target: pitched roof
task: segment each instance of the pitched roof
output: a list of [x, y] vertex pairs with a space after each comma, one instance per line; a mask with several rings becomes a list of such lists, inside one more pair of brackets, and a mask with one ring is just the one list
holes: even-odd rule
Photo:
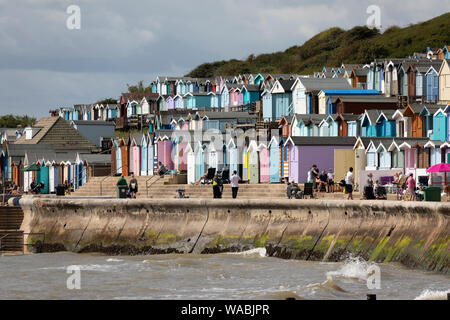
[[260, 89], [260, 86], [258, 85], [254, 85], [247, 84], [243, 85], [243, 89], [245, 87], [247, 91], [252, 92], [258, 91], [259, 93]]
[[290, 91], [291, 91], [291, 88], [295, 81], [296, 80], [278, 80], [278, 81], [284, 90], [285, 92]]
[[367, 75], [369, 71], [367, 68], [360, 68], [356, 69], [352, 69], [354, 70], [351, 72], [354, 72], [356, 76], [367, 76]]
[[28, 145], [33, 144], [49, 144], [61, 146], [83, 146], [96, 148], [97, 147], [93, 144], [77, 130], [71, 126], [69, 121], [67, 121], [60, 117], [47, 117], [39, 120], [32, 128], [40, 129], [31, 139], [27, 140], [25, 134], [14, 143], [17, 144], [24, 144]]

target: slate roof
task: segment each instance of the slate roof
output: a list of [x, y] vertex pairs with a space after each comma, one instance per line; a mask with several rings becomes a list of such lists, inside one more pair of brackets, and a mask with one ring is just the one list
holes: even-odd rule
[[292, 91], [291, 90], [291, 88], [295, 81], [296, 80], [278, 80], [278, 81], [284, 90], [286, 92]]
[[403, 143], [405, 142], [412, 146], [418, 144], [422, 146], [423, 146], [430, 140], [427, 138], [419, 138], [413, 137], [403, 138], [381, 137], [361, 137], [360, 140], [366, 149], [369, 145], [372, 140], [376, 148], [381, 143], [387, 148], [391, 145], [393, 141], [399, 146]]
[[110, 121], [98, 120], [70, 120], [68, 121], [72, 122], [77, 125], [81, 125], [86, 126], [84, 125], [99, 126], [110, 126], [115, 127], [115, 126], [114, 122]]
[[302, 83], [305, 87], [307, 91], [318, 90], [324, 90], [331, 89], [329, 90], [338, 89], [352, 89], [351, 85], [350, 85], [346, 79], [342, 78], [330, 78], [332, 79], [324, 78], [299, 78]]
[[300, 122], [302, 121], [305, 125], [309, 125], [311, 123], [319, 125], [322, 120], [327, 118], [329, 116], [326, 114], [294, 114], [294, 117], [298, 120], [296, 121]]
[[252, 92], [258, 91], [259, 93], [260, 89], [260, 86], [258, 85], [254, 85], [246, 84], [242, 86], [245, 87], [247, 91]]
[[360, 115], [352, 114], [348, 113], [345, 113], [341, 114], [337, 114], [334, 120], [337, 120], [338, 117], [342, 117], [344, 121], [355, 121], [360, 118]]
[[426, 108], [429, 112], [432, 115], [440, 109], [445, 110], [445, 109], [447, 106], [448, 105], [436, 104], [427, 104], [423, 106], [425, 107], [423, 108], [427, 107]]
[[159, 95], [158, 93], [122, 93], [122, 98], [126, 101], [139, 100], [140, 102], [144, 96], [147, 97], [156, 96], [157, 99]]
[[111, 163], [111, 155], [109, 154], [79, 154], [79, 158], [84, 162], [85, 161], [90, 165], [94, 164], [101, 165], [99, 164], [110, 165]]
[[419, 114], [423, 109], [425, 105], [426, 104], [416, 104], [412, 103], [414, 104], [409, 104], [409, 105], [414, 112], [415, 113]]
[[247, 112], [199, 112], [200, 116], [202, 117], [206, 116], [210, 119], [243, 119], [241, 118], [250, 119], [256, 119], [257, 117], [256, 115], [250, 114]]
[[295, 145], [314, 145], [335, 146], [354, 146], [356, 142], [356, 138], [354, 137], [303, 137], [299, 137], [295, 136], [297, 137], [291, 137], [292, 140]]
[[383, 114], [387, 117], [388, 120], [392, 119], [392, 117], [396, 110], [387, 110], [369, 109], [371, 110], [366, 110], [363, 116], [363, 118], [365, 114], [369, 118], [370, 122], [372, 125], [376, 123], [380, 115]]
[[357, 69], [353, 69], [353, 73], [354, 72], [356, 76], [367, 76], [367, 75], [369, 71], [367, 68], [359, 68]]
[[60, 117], [47, 117], [39, 120], [33, 127], [41, 129], [30, 140], [26, 140], [26, 133], [14, 143], [17, 144], [24, 144], [28, 145], [33, 144], [49, 144], [61, 146], [83, 146], [95, 148], [97, 147], [93, 144], [77, 130], [71, 126], [69, 121], [67, 121]]
[[397, 103], [397, 98], [393, 97], [387, 97], [380, 95], [355, 95], [351, 96], [339, 96], [339, 100], [340, 100], [344, 102], [358, 102], [365, 103], [363, 102], [370, 103]]

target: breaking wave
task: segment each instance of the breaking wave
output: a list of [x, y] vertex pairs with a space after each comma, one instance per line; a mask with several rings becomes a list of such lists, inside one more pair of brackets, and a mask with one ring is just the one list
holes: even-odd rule
[[335, 271], [330, 271], [326, 273], [327, 278], [336, 277], [341, 277], [358, 280], [362, 280], [366, 281], [368, 276], [368, 268], [373, 265], [373, 263], [369, 263], [360, 257], [356, 257], [350, 256], [345, 262], [343, 266], [339, 269]]
[[311, 289], [324, 289], [328, 291], [332, 291], [335, 290], [341, 292], [346, 292], [346, 291], [334, 282], [331, 276], [327, 276], [327, 280], [322, 283], [317, 283], [311, 284], [306, 286], [306, 288]]
[[447, 295], [450, 291], [450, 289], [443, 291], [434, 290], [424, 289], [421, 294], [413, 300], [447, 300]]
[[239, 255], [250, 256], [254, 256], [265, 257], [267, 256], [267, 252], [265, 247], [264, 249], [263, 247], [261, 248], [256, 248], [249, 250], [241, 252], [230, 252], [226, 254], [230, 254]]
[[123, 260], [122, 259], [110, 258], [105, 261], [110, 262], [122, 262]]

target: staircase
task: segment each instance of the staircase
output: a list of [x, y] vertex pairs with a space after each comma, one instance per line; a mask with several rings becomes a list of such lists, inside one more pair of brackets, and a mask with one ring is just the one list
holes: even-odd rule
[[[171, 176], [165, 176], [161, 178], [155, 176], [149, 182], [148, 196], [147, 197], [146, 182], [151, 176], [136, 176], [138, 183], [138, 189], [137, 198], [174, 198], [177, 194], [177, 189], [181, 188], [185, 189], [185, 195], [190, 198], [199, 199], [204, 198], [208, 199], [213, 198], [212, 185], [167, 184]], [[240, 184], [238, 195], [238, 199], [281, 199], [285, 198], [286, 189], [286, 185], [282, 184]], [[100, 182], [105, 177], [92, 177], [90, 181], [71, 194], [71, 196], [83, 197], [86, 196], [100, 196]], [[116, 197], [116, 184], [119, 178], [117, 177], [109, 177], [102, 182], [102, 196]], [[232, 198], [230, 185], [224, 185], [224, 189], [222, 198], [227, 199]], [[128, 184], [131, 177], [126, 177]]]
[[0, 206], [0, 254], [3, 254], [5, 252], [16, 252], [18, 251], [23, 252], [24, 246], [24, 242], [23, 231], [20, 230], [24, 215], [22, 210], [20, 207], [16, 207]]

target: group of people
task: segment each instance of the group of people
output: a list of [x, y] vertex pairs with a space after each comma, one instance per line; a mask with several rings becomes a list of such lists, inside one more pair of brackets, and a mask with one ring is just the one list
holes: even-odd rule
[[117, 185], [118, 186], [126, 186], [128, 187], [127, 192], [127, 197], [135, 199], [138, 191], [138, 184], [137, 180], [134, 175], [133, 173], [131, 176], [130, 183], [128, 183], [122, 174], [121, 178], [118, 180]]
[[366, 184], [364, 188], [364, 195], [365, 199], [371, 200], [372, 199], [378, 199], [385, 200], [386, 198], [386, 191], [384, 187], [380, 185], [380, 184], [379, 180], [377, 180], [373, 181], [373, 174], [368, 172]]
[[21, 193], [21, 189], [14, 182], [10, 183], [5, 183], [5, 185], [1, 184], [0, 185], [0, 193], [4, 193], [9, 195], [13, 194], [17, 194]]
[[[212, 182], [213, 190], [213, 198], [222, 198], [223, 190], [224, 179], [221, 178], [219, 174], [215, 174], [215, 175]], [[233, 199], [237, 198], [238, 191], [239, 187], [239, 183], [241, 179], [237, 174], [237, 170], [234, 170], [231, 177], [229, 183], [230, 181], [232, 192], [232, 197]]]
[[[418, 197], [416, 193], [416, 181], [414, 178], [413, 172], [408, 175], [405, 175], [404, 176], [402, 172], [398, 172], [394, 174], [394, 179], [392, 182], [393, 185], [396, 185], [397, 189], [397, 198], [401, 198], [403, 192], [408, 197], [410, 201], [418, 200]], [[420, 185], [419, 190], [420, 192], [422, 188]]]
[[313, 190], [321, 193], [322, 189], [328, 192], [334, 192], [334, 174], [331, 168], [326, 173], [326, 170], [319, 171], [317, 165], [313, 164], [311, 168], [308, 170], [307, 183], [313, 183]]

